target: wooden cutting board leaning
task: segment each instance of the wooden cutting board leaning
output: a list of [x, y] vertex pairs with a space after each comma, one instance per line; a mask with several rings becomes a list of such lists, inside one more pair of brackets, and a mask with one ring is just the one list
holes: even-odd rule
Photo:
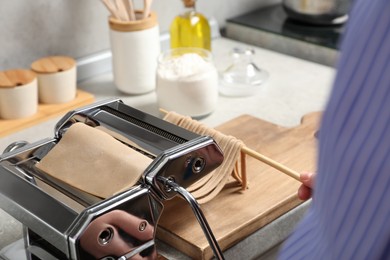
[[[298, 181], [263, 163], [253, 158], [247, 156], [247, 176], [250, 187], [244, 191], [233, 180], [227, 184], [220, 194], [210, 202], [200, 205], [206, 218], [222, 250], [226, 250], [260, 228], [268, 224], [288, 211], [302, 203], [297, 196], [297, 190], [300, 184]], [[250, 148], [298, 172], [309, 171], [315, 171], [317, 142], [316, 135], [321, 114], [317, 112], [304, 116], [299, 126], [292, 128], [285, 128], [248, 115], [243, 115], [223, 124], [215, 129], [225, 134], [234, 136], [242, 140]], [[161, 217], [157, 234], [157, 238], [195, 259], [210, 259], [214, 255], [190, 207], [179, 197], [165, 203], [165, 208]]]

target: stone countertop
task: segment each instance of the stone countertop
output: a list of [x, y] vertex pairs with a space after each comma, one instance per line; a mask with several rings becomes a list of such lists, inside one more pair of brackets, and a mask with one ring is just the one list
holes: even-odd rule
[[[214, 127], [243, 114], [248, 114], [285, 127], [292, 127], [298, 125], [302, 116], [310, 112], [323, 110], [330, 92], [335, 70], [326, 66], [238, 42], [224, 38], [216, 38], [212, 43], [214, 62], [218, 70], [222, 71], [231, 61], [230, 52], [233, 47], [244, 46], [249, 46], [255, 49], [254, 63], [269, 73], [270, 77], [257, 94], [249, 97], [228, 97], [220, 96], [216, 110], [201, 121], [210, 127]], [[263, 253], [284, 239], [299, 219], [307, 202], [260, 230], [249, 239], [236, 247], [227, 251], [232, 257], [247, 255], [254, 245], [259, 254]], [[137, 96], [125, 95], [116, 90], [111, 73], [106, 73], [78, 83], [79, 88], [95, 95], [96, 101], [114, 97], [122, 99], [126, 104], [156, 116], [160, 116], [155, 92]], [[38, 125], [28, 128], [7, 136], [0, 138], [0, 151], [3, 151], [11, 142], [23, 140], [30, 142], [34, 142], [54, 135], [54, 125], [60, 118], [55, 118]], [[21, 229], [19, 224], [10, 217], [4, 211], [0, 210], [0, 249], [21, 236]], [[266, 246], [259, 246], [256, 239], [267, 240]], [[272, 238], [263, 239], [266, 234]], [[165, 251], [167, 247], [163, 246], [161, 250]]]

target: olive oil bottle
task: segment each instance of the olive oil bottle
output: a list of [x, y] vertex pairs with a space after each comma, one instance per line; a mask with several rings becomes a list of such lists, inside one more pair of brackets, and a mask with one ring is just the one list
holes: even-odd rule
[[211, 51], [211, 33], [209, 24], [207, 19], [200, 13], [196, 11], [195, 6], [195, 0], [182, 0], [184, 4], [185, 8], [183, 13], [175, 17], [171, 25], [170, 30], [170, 42], [171, 48], [188, 47], [196, 47], [206, 49]]

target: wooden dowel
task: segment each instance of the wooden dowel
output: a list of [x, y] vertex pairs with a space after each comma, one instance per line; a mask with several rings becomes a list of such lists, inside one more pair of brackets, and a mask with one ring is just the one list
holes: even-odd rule
[[241, 167], [242, 186], [242, 187], [244, 190], [248, 188], [248, 184], [246, 172], [246, 163], [245, 152], [241, 149]]
[[[268, 157], [257, 152], [251, 149], [246, 146], [243, 146], [241, 150], [242, 150], [242, 152], [254, 158], [259, 160], [289, 176], [300, 182], [301, 182], [299, 173], [289, 168], [284, 165], [273, 160]], [[160, 112], [164, 114], [168, 114], [170, 112], [169, 111], [159, 108]]]
[[162, 114], [166, 115], [170, 112], [162, 108], [159, 108], [159, 110]]
[[253, 150], [245, 146], [242, 149], [242, 151], [248, 155], [265, 163], [282, 172], [295, 179], [300, 182], [301, 182], [299, 173], [289, 168], [284, 165], [277, 162]]

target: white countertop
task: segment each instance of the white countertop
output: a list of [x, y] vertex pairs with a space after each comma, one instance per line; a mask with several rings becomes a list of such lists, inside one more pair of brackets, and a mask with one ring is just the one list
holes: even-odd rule
[[[282, 126], [290, 127], [298, 125], [302, 116], [310, 112], [323, 110], [329, 93], [334, 74], [334, 69], [328, 67], [264, 49], [253, 47], [256, 52], [254, 62], [261, 68], [269, 72], [270, 77], [257, 94], [249, 97], [228, 97], [220, 96], [217, 108], [212, 114], [201, 120], [209, 126], [213, 127], [243, 114], [248, 114]], [[113, 82], [113, 77], [110, 72], [90, 79], [80, 83], [78, 87], [95, 95], [97, 101], [113, 97], [122, 99], [126, 104], [154, 115], [159, 116], [155, 92], [136, 96], [124, 95], [117, 90]], [[0, 139], [0, 151], [4, 150], [7, 145], [15, 141], [23, 140], [31, 142], [53, 136], [54, 126], [59, 117], [23, 130]], [[223, 38], [213, 40], [213, 51], [214, 63], [220, 72], [231, 62], [230, 51], [233, 47], [249, 45]]]
[[[259, 93], [249, 97], [219, 97], [217, 109], [209, 116], [201, 120], [207, 125], [213, 127], [243, 114], [249, 114], [267, 121], [286, 127], [291, 127], [299, 124], [302, 116], [310, 112], [323, 110], [329, 94], [335, 70], [329, 67], [255, 47], [256, 52], [254, 62], [261, 68], [269, 72], [270, 77]], [[135, 96], [125, 95], [116, 90], [111, 72], [90, 79], [80, 83], [79, 88], [94, 94], [97, 101], [113, 97], [119, 98], [129, 105], [153, 115], [160, 116], [154, 92], [143, 95]], [[34, 142], [54, 135], [54, 126], [60, 116], [38, 125], [23, 130], [0, 139], [0, 154], [11, 142], [23, 140], [30, 142]], [[247, 45], [224, 38], [213, 39], [213, 54], [215, 64], [218, 70], [224, 69], [230, 62], [230, 50], [234, 47]], [[12, 241], [11, 240], [21, 232], [13, 231], [16, 223], [0, 209], [0, 249]]]

